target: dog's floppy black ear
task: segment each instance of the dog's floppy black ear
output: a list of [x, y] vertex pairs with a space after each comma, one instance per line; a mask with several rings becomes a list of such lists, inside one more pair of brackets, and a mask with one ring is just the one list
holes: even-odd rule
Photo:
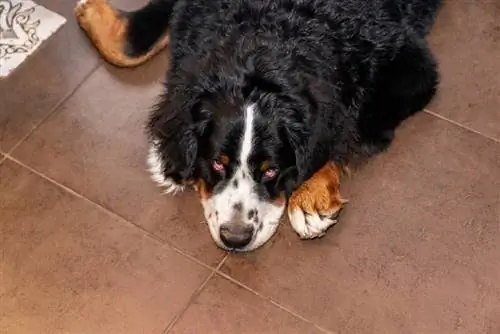
[[298, 112], [292, 112], [284, 118], [282, 130], [286, 139], [287, 152], [292, 154], [294, 162], [294, 166], [290, 168], [286, 171], [286, 186], [287, 192], [291, 193], [294, 190], [310, 176], [310, 171], [315, 169], [312, 165], [314, 162], [313, 157], [314, 159], [314, 133], [309, 123], [310, 121], [308, 116], [304, 118], [304, 114]]
[[206, 135], [210, 120], [209, 112], [202, 109], [200, 100], [202, 96], [193, 91], [181, 90], [177, 90], [176, 92], [168, 93], [161, 97], [159, 102], [154, 108], [151, 114], [147, 127], [151, 143], [155, 148], [162, 159], [165, 176], [170, 177], [179, 182], [192, 180], [195, 176], [196, 168], [196, 162], [199, 151], [199, 143], [203, 140]]
[[295, 178], [295, 187], [299, 186], [308, 179], [325, 164], [331, 160], [340, 161], [350, 154], [349, 139], [353, 132], [347, 110], [336, 96], [335, 88], [323, 82], [310, 80], [300, 89], [288, 95], [288, 106], [284, 117], [283, 127], [289, 148], [294, 153], [295, 161], [295, 172], [290, 174]]
[[303, 100], [301, 96], [296, 94], [287, 96], [288, 102], [280, 114], [279, 130], [283, 145], [281, 156], [286, 157], [287, 163], [292, 165], [281, 173], [281, 182], [289, 196], [303, 181], [307, 177], [311, 153], [308, 147], [313, 147], [311, 144], [314, 134], [312, 126], [314, 115], [310, 114], [307, 102]]

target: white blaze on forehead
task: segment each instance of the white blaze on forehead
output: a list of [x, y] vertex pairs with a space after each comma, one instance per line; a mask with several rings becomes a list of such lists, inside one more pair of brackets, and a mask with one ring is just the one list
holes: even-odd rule
[[252, 149], [253, 139], [253, 126], [255, 109], [255, 105], [253, 104], [245, 108], [244, 113], [245, 113], [244, 118], [245, 122], [244, 126], [244, 130], [241, 147], [240, 154], [240, 161], [243, 172], [249, 172], [248, 165], [247, 163]]
[[231, 193], [231, 201], [242, 203], [245, 210], [250, 210], [256, 205], [255, 201], [257, 200], [256, 196], [253, 192], [254, 188], [254, 181], [251, 176], [251, 173], [248, 162], [253, 149], [254, 131], [255, 105], [253, 104], [244, 108], [244, 123], [243, 134], [241, 139], [240, 150], [238, 159], [239, 165], [234, 174], [231, 181], [237, 181], [238, 187], [234, 188], [229, 186], [224, 192]]

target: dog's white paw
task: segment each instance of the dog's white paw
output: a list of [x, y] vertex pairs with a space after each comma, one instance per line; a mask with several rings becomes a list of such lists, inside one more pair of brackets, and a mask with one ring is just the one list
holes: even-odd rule
[[327, 163], [309, 179], [293, 192], [288, 202], [288, 217], [293, 228], [302, 239], [311, 239], [323, 236], [329, 228], [337, 223], [338, 216], [344, 205], [347, 201], [341, 198], [339, 191], [340, 184], [339, 171], [335, 164]]
[[311, 239], [320, 237], [324, 236], [326, 232], [329, 228], [337, 223], [337, 219], [340, 209], [324, 215], [317, 212], [310, 214], [306, 213], [299, 208], [298, 208], [289, 212], [289, 219], [292, 226], [301, 239]]
[[179, 192], [184, 190], [184, 186], [177, 183], [170, 178], [166, 177], [163, 173], [163, 163], [160, 156], [158, 152], [155, 144], [153, 143], [149, 149], [147, 161], [148, 169], [151, 175], [152, 180], [157, 183], [160, 187], [164, 189], [164, 194], [175, 194]]

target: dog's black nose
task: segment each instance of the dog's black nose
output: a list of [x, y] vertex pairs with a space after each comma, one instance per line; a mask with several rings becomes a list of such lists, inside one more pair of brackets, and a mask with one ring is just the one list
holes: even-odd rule
[[254, 230], [253, 226], [248, 224], [240, 223], [227, 223], [221, 225], [220, 230], [220, 236], [221, 240], [225, 246], [231, 249], [240, 249], [244, 247], [249, 244], [252, 239]]

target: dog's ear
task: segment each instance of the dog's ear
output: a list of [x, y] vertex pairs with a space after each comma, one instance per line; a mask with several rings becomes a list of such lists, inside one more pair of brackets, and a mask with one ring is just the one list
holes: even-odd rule
[[203, 141], [208, 134], [211, 116], [208, 111], [204, 110], [201, 106], [201, 100], [202, 96], [196, 92], [180, 89], [178, 89], [162, 96], [152, 111], [147, 127], [151, 143], [156, 146], [157, 151], [162, 160], [165, 176], [170, 177], [178, 182], [183, 181], [192, 181], [196, 176], [196, 163], [199, 152], [199, 143]]
[[289, 183], [289, 187], [298, 187], [330, 160], [340, 161], [350, 154], [349, 137], [353, 134], [349, 121], [348, 112], [336, 95], [335, 88], [323, 82], [308, 81], [305, 85], [287, 96], [289, 102], [284, 113], [282, 131], [284, 131], [288, 150], [294, 153], [295, 165], [295, 171], [289, 171], [295, 182]]

